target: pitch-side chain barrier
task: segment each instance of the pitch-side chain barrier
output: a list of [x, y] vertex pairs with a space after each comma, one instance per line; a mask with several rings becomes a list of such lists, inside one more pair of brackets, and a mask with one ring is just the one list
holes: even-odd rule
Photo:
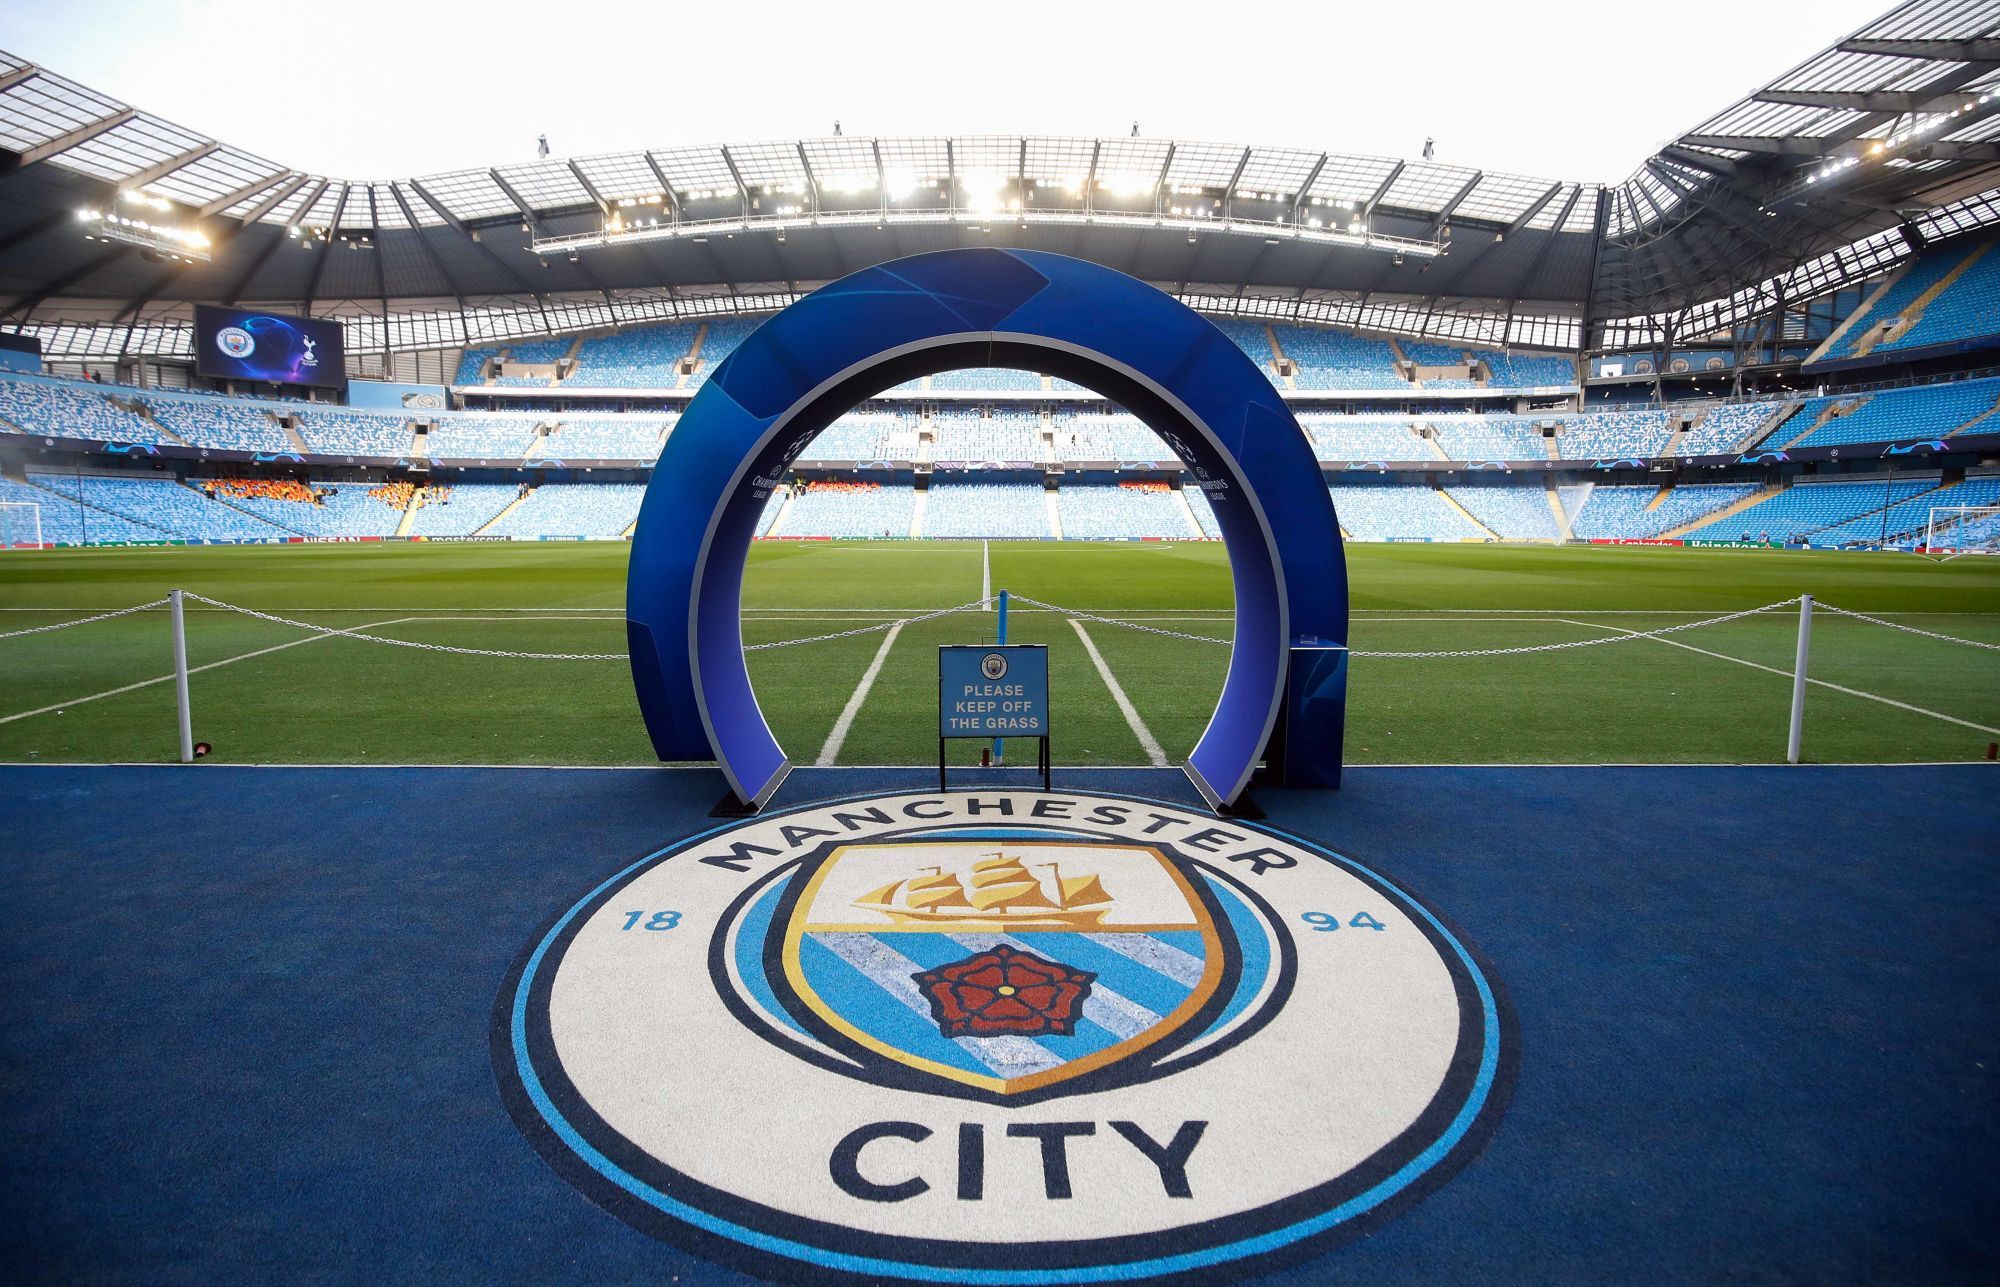
[[112, 619], [166, 606], [170, 600], [163, 598], [146, 603], [82, 618], [45, 625], [0, 633], [0, 640], [50, 632]]
[[[1550, 652], [1629, 642], [1708, 627], [1801, 604], [1801, 596], [1749, 609], [1653, 629], [1555, 643], [1472, 650], [1389, 651], [1348, 649], [1351, 656], [1366, 659], [1426, 659], [1471, 658]], [[367, 643], [460, 655], [533, 660], [592, 661], [626, 661], [628, 653], [558, 653], [467, 648], [391, 638], [316, 624], [236, 605], [186, 591], [184, 597], [220, 609], [322, 635], [344, 637]], [[824, 634], [745, 645], [746, 652], [824, 642], [886, 631], [899, 622], [905, 626], [989, 608], [991, 601], [982, 599], [925, 613]], [[1012, 600], [1071, 618], [1165, 637], [1213, 645], [1230, 645], [1231, 639], [1167, 629], [1127, 619], [1070, 609], [1015, 593]], [[2000, 652], [2000, 644], [1963, 638], [1924, 629], [1815, 601], [1815, 610], [1935, 640]], [[0, 633], [0, 640], [57, 631], [166, 607], [170, 600], [162, 599], [68, 621]]]
[[1880, 626], [1937, 640], [1946, 641], [1989, 650], [2000, 651], [2000, 644], [1966, 639], [1930, 631], [1820, 603], [1815, 605], [1819, 611], [1847, 617]]
[[[1813, 612], [1817, 610], [1939, 641], [2000, 652], [2000, 644], [1962, 638], [1816, 602], [1808, 594], [1770, 604], [1646, 631], [1629, 631], [1571, 641], [1503, 648], [1412, 651], [1347, 650], [1353, 658], [1398, 660], [1493, 657], [1562, 651], [1657, 638], [1738, 620], [1796, 605], [1799, 610], [1799, 637], [1794, 668], [1787, 757], [1794, 764], [1800, 760], [1807, 662]], [[627, 653], [557, 653], [467, 648], [391, 638], [321, 625], [248, 608], [177, 589], [166, 598], [50, 625], [0, 632], [0, 640], [47, 633], [167, 607], [171, 618], [182, 762], [194, 758], [189, 706], [183, 602], [190, 599], [226, 611], [324, 636], [337, 636], [367, 643], [457, 655], [541, 661], [626, 661]], [[993, 600], [982, 599], [904, 618], [813, 636], [746, 645], [748, 652], [855, 637], [988, 608]], [[1016, 594], [1012, 599], [1068, 618], [1199, 643], [1227, 646], [1232, 640], [1167, 629], [1125, 619], [1070, 609]]]
[[[1716, 625], [1801, 604], [1801, 596], [1749, 609], [1653, 629], [1555, 643], [1472, 650], [1389, 651], [1348, 649], [1351, 656], [1367, 659], [1425, 659], [1470, 658], [1550, 652], [1638, 641]], [[533, 660], [588, 661], [627, 661], [628, 653], [559, 653], [469, 648], [398, 639], [316, 624], [236, 605], [186, 591], [183, 597], [226, 611], [327, 636], [337, 636], [375, 644], [460, 655]], [[810, 644], [883, 632], [899, 623], [905, 626], [987, 608], [991, 600], [977, 601], [831, 633], [745, 645], [746, 652]], [[1231, 639], [1167, 629], [1122, 618], [1066, 608], [1015, 593], [1012, 600], [1072, 618], [1165, 637], [1213, 645], [1230, 645]], [[1924, 629], [1815, 601], [1815, 610], [1935, 640], [2000, 652], [2000, 644], [1964, 638]], [[0, 633], [0, 640], [57, 631], [166, 607], [170, 600], [162, 598], [133, 606], [67, 621]]]
[[[1574, 641], [1503, 648], [1467, 650], [1381, 651], [1346, 649], [1352, 657], [1371, 659], [1422, 659], [1471, 658], [1549, 652], [1627, 642], [1711, 626], [1799, 604], [1802, 599], [1796, 598], [1700, 620], [1649, 630], [1593, 637]], [[1170, 630], [1127, 620], [1063, 608], [1017, 594], [1012, 596], [1015, 602], [1032, 604], [1050, 611], [1080, 619], [1168, 637], [1212, 644], [1228, 645], [1231, 640]], [[1947, 639], [1951, 636], [1933, 636]]]

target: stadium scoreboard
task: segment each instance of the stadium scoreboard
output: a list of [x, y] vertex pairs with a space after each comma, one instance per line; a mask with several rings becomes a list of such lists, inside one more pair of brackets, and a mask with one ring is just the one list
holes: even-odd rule
[[195, 308], [194, 333], [197, 372], [205, 377], [319, 387], [344, 387], [346, 380], [342, 327], [337, 321], [204, 305]]

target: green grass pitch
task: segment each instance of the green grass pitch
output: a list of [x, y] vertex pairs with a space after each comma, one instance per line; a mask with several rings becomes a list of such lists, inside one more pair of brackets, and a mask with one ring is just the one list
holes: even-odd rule
[[[623, 663], [507, 660], [420, 652], [314, 635], [223, 611], [189, 614], [195, 734], [227, 762], [634, 765], [652, 763]], [[1354, 660], [1347, 753], [1351, 763], [1766, 762], [1783, 759], [1796, 615], [1786, 611], [1670, 636], [1577, 650], [1488, 659]], [[2000, 559], [1667, 548], [1361, 545], [1349, 547], [1357, 650], [1432, 650], [1506, 647], [1617, 635], [1813, 593], [1823, 601], [1961, 637], [2000, 643]], [[0, 633], [154, 599], [175, 585], [225, 601], [381, 636], [482, 648], [556, 652], [622, 652], [623, 544], [393, 545], [83, 550], [0, 554]], [[746, 643], [803, 637], [978, 600], [983, 581], [1048, 602], [1226, 640], [1232, 589], [1221, 545], [973, 542], [763, 543], [754, 550], [744, 598]], [[1814, 628], [1806, 752], [1815, 761], [1945, 761], [1979, 759], [2000, 735], [2000, 654], [1822, 615]], [[0, 762], [160, 762], [176, 755], [167, 619], [153, 612], [70, 630], [0, 640]], [[1151, 763], [1141, 732], [1174, 764], [1200, 735], [1219, 689], [1227, 648], [1087, 622], [1084, 627], [1137, 718], [1126, 718], [1069, 619], [1017, 610], [1009, 639], [1050, 644], [1057, 764]], [[833, 757], [840, 764], [922, 764], [935, 760], [935, 646], [991, 639], [994, 614], [975, 612], [902, 629]], [[765, 715], [796, 762], [817, 761], [885, 637], [879, 633], [750, 654]], [[975, 760], [980, 743], [957, 742], [955, 760]]]

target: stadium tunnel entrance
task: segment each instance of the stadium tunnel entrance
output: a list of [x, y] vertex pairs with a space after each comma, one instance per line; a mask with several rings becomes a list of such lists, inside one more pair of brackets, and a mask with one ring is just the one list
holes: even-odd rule
[[[1184, 767], [1195, 787], [1217, 808], [1235, 802], [1270, 744], [1280, 782], [1337, 786], [1345, 686], [1346, 568], [1332, 504], [1307, 441], [1275, 389], [1242, 351], [1186, 306], [1145, 284], [1099, 265], [1038, 252], [963, 250], [922, 255], [864, 270], [803, 298], [759, 327], [719, 368], [667, 438], [641, 510], [628, 575], [628, 637], [638, 698], [655, 750], [663, 760], [715, 759], [740, 802], [760, 808], [791, 768], [755, 701], [742, 648], [741, 593], [745, 562], [766, 502], [800, 452], [841, 415], [899, 382], [969, 366], [1038, 370], [1092, 390], [1134, 413], [1188, 467], [1208, 496], [1227, 550], [1235, 594], [1234, 638], [1220, 700]], [[1305, 693], [1287, 689], [1301, 645], [1334, 662], [1313, 667]]]

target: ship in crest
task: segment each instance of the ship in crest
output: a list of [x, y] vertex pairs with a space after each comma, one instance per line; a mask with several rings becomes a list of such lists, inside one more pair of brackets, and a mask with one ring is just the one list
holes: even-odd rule
[[883, 913], [899, 923], [978, 928], [1083, 930], [1098, 926], [1114, 901], [1097, 876], [1065, 877], [1056, 863], [1035, 864], [1051, 870], [1047, 881], [1030, 870], [1020, 859], [997, 851], [980, 858], [971, 868], [969, 888], [956, 874], [939, 867], [923, 867], [917, 875], [893, 881], [860, 897], [854, 905], [861, 909]]

